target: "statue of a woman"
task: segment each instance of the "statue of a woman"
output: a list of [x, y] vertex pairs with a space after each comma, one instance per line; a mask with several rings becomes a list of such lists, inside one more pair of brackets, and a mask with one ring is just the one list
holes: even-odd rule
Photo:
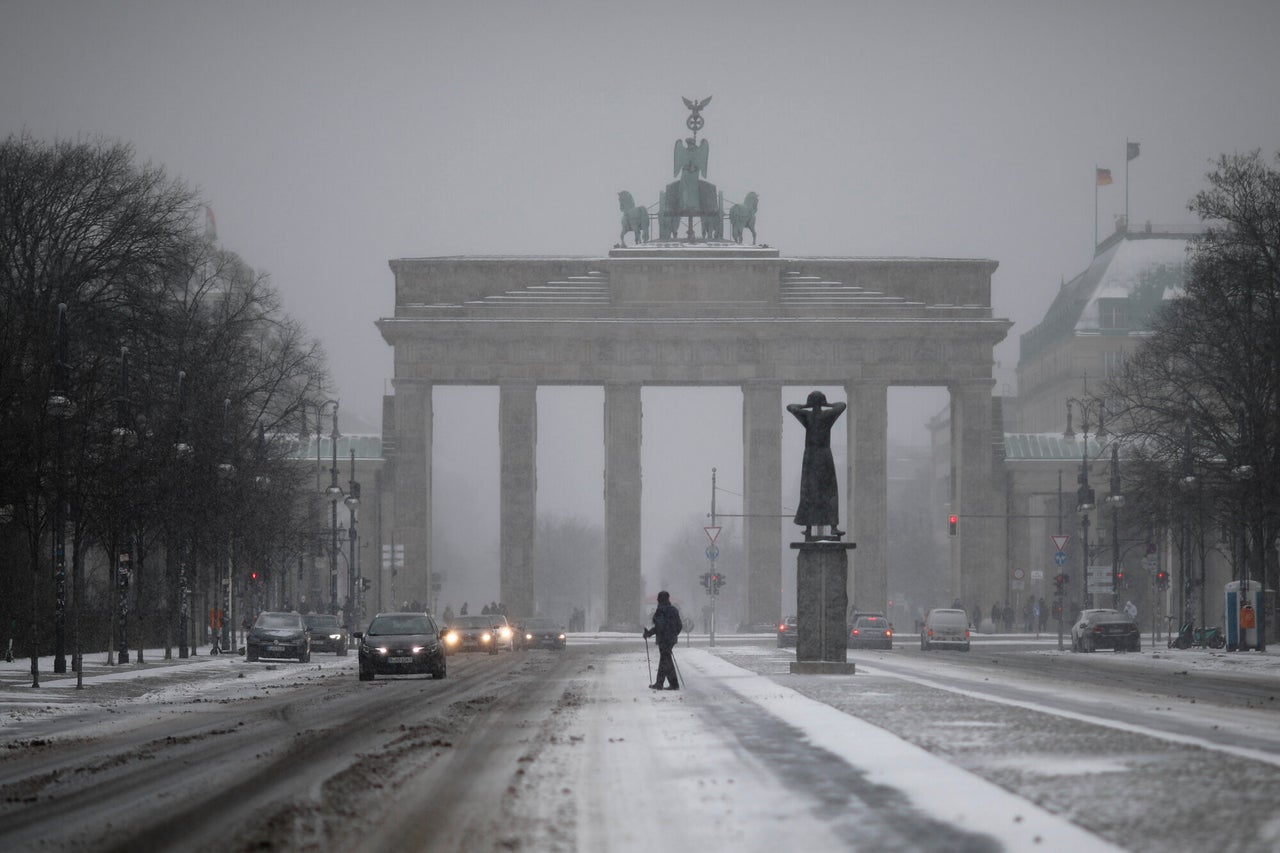
[[[805, 404], [787, 404], [787, 410], [805, 426], [806, 434], [801, 476], [800, 501], [794, 520], [796, 524], [804, 526], [806, 542], [816, 538], [837, 539], [845, 533], [838, 529], [839, 499], [835, 465], [830, 445], [831, 428], [847, 408], [844, 402], [828, 404], [824, 394], [815, 390], [809, 394]], [[830, 535], [813, 536], [814, 526], [831, 528]]]

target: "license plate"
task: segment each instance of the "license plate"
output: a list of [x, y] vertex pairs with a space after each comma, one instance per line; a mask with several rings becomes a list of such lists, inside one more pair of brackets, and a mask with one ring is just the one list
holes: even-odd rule
[[410, 664], [414, 662], [414, 658], [411, 656], [393, 656], [388, 659], [389, 663], [396, 664]]
[[276, 645], [267, 646], [267, 652], [283, 652], [285, 647]]

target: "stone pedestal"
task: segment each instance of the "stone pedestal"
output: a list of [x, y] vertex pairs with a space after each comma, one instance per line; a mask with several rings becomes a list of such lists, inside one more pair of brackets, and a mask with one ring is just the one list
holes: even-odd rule
[[846, 632], [848, 561], [848, 551], [855, 547], [854, 543], [834, 542], [791, 543], [791, 548], [799, 551], [797, 562], [797, 661], [791, 664], [791, 673], [854, 674], [854, 664], [847, 662]]

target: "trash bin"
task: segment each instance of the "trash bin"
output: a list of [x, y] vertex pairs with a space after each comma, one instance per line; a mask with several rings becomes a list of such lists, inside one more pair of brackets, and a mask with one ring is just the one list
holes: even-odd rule
[[1233, 581], [1225, 585], [1225, 613], [1224, 620], [1228, 650], [1249, 650], [1258, 648], [1259, 640], [1257, 625], [1258, 611], [1263, 607], [1261, 582], [1251, 580], [1246, 582]]

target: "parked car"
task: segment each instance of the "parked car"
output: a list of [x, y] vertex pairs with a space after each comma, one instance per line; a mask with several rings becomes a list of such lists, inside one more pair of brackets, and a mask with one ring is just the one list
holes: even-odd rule
[[348, 630], [340, 621], [337, 615], [310, 613], [303, 616], [309, 636], [312, 651], [333, 651], [339, 656], [347, 656], [350, 637]]
[[867, 648], [892, 649], [893, 643], [893, 630], [887, 619], [881, 615], [864, 615], [858, 617], [850, 631], [847, 640], [847, 648]]
[[556, 650], [563, 650], [566, 646], [566, 635], [563, 629], [552, 619], [543, 617], [529, 617], [519, 627], [518, 634], [521, 648], [546, 648]]
[[1083, 609], [1078, 615], [1071, 628], [1072, 650], [1078, 652], [1092, 652], [1100, 648], [1110, 648], [1116, 650], [1140, 651], [1140, 631], [1134, 619], [1127, 614], [1116, 609]]
[[303, 617], [295, 612], [280, 612], [264, 611], [258, 615], [246, 638], [246, 661], [252, 662], [264, 658], [296, 658], [303, 663], [309, 662], [311, 649], [309, 637]]
[[359, 640], [358, 653], [360, 681], [374, 680], [377, 674], [394, 675], [429, 674], [436, 679], [446, 678], [447, 665], [442, 631], [431, 615], [417, 612], [394, 612], [376, 614], [365, 631], [354, 634]]
[[777, 644], [778, 648], [791, 647], [797, 646], [798, 627], [797, 629], [798, 621], [796, 615], [791, 615], [777, 625]]
[[456, 616], [444, 635], [445, 647], [448, 653], [471, 651], [482, 651], [495, 655], [498, 650], [495, 640], [493, 617], [486, 615]]
[[934, 648], [956, 648], [966, 652], [970, 650], [969, 616], [963, 609], [943, 608], [934, 608], [928, 612], [921, 630], [920, 642], [922, 651], [928, 651]]

